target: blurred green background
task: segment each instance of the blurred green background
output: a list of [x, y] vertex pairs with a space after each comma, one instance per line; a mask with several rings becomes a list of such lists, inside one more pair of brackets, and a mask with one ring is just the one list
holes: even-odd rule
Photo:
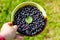
[[35, 2], [42, 6], [45, 10], [48, 18], [47, 21], [48, 19], [47, 24], [45, 30], [40, 34], [36, 36], [30, 37], [26, 36], [25, 35], [24, 40], [60, 40], [60, 0], [0, 0], [0, 29], [4, 23], [7, 22], [11, 21], [11, 13], [15, 7], [19, 4], [23, 2], [30, 1]]

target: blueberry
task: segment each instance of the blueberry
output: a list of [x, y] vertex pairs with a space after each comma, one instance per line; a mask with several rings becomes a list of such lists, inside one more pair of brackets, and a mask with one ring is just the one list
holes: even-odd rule
[[[29, 36], [32, 36], [38, 34], [39, 32], [43, 32], [42, 31], [45, 27], [46, 23], [46, 19], [45, 21], [44, 17], [42, 13], [37, 7], [29, 5], [27, 5], [23, 7], [19, 9], [18, 9], [14, 16], [14, 20], [13, 23], [14, 25], [18, 25], [18, 30], [17, 31], [22, 34]], [[32, 22], [28, 24], [25, 20], [27, 17], [27, 16], [31, 16], [33, 18]]]

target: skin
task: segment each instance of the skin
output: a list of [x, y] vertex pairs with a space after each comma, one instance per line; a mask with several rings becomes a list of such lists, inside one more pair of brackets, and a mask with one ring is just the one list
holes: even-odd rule
[[16, 39], [20, 40], [23, 40], [24, 36], [19, 34], [16, 34], [17, 29], [18, 29], [17, 25], [13, 25], [13, 23], [12, 22], [8, 22], [8, 23], [3, 24], [2, 29], [1, 27], [0, 35], [4, 36], [6, 40], [18, 40]]

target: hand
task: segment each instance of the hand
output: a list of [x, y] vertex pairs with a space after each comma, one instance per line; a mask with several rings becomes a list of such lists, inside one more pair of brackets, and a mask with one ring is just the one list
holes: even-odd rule
[[0, 35], [4, 36], [6, 40], [12, 40], [16, 38], [20, 38], [20, 40], [23, 40], [23, 36], [17, 35], [16, 34], [17, 29], [18, 29], [17, 25], [13, 25], [13, 23], [11, 22], [7, 22], [9, 23], [6, 23], [2, 26]]

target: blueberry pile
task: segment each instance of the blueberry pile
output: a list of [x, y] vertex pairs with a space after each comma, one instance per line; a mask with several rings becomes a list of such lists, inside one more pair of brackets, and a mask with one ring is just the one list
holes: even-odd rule
[[[22, 34], [29, 36], [32, 36], [42, 32], [45, 27], [46, 23], [46, 19], [44, 19], [44, 17], [41, 11], [39, 10], [38, 9], [38, 8], [34, 6], [27, 5], [23, 7], [19, 9], [18, 9], [14, 16], [14, 20], [13, 23], [14, 25], [18, 25], [18, 30], [17, 31]], [[25, 19], [29, 16], [33, 18], [32, 22], [28, 24], [25, 20]]]

